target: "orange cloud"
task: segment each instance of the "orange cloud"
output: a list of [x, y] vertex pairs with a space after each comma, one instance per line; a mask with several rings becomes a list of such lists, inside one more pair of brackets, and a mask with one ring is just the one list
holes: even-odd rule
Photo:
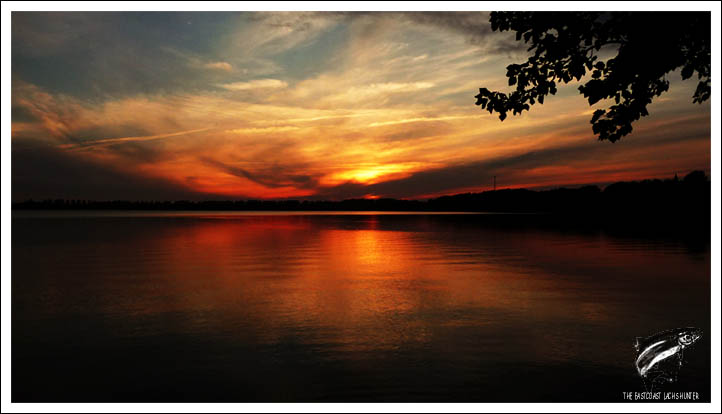
[[220, 62], [210, 62], [205, 64], [204, 67], [210, 69], [219, 70], [227, 72], [231, 72], [233, 70], [233, 66], [230, 63], [222, 61], [218, 61]]
[[[12, 118], [12, 140], [36, 140], [120, 171], [159, 179], [204, 195], [257, 198], [371, 196], [414, 197], [488, 188], [490, 175], [499, 175], [507, 187], [568, 185], [636, 178], [709, 165], [709, 150], [701, 136], [709, 137], [710, 105], [694, 106], [689, 102], [695, 85], [674, 80], [670, 93], [649, 107], [650, 117], [640, 120], [630, 138], [616, 144], [595, 142], [589, 123], [592, 110], [573, 84], [560, 88], [558, 94], [520, 117], [511, 117], [504, 122], [473, 105], [479, 87], [506, 89], [505, 68], [511, 57], [494, 53], [497, 47], [488, 42], [469, 42], [468, 34], [434, 25], [423, 25], [411, 18], [361, 16], [347, 20], [341, 45], [325, 51], [325, 43], [314, 44], [339, 23], [341, 16], [289, 14], [264, 14], [214, 43], [214, 58], [179, 53], [197, 73], [193, 87], [90, 99], [49, 90], [18, 80], [13, 84], [12, 105], [26, 116]], [[293, 52], [293, 60], [283, 60], [286, 52]], [[493, 35], [502, 45], [506, 35]]]

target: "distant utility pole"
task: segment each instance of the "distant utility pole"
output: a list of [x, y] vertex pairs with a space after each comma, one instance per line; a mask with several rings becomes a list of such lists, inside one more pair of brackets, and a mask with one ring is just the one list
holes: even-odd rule
[[493, 190], [496, 191], [496, 176], [493, 176]]

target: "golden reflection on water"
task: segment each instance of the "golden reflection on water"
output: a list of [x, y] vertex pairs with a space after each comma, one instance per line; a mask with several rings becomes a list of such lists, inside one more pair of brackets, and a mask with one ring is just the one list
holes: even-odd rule
[[[599, 233], [581, 234], [477, 225], [471, 218], [433, 217], [264, 215], [220, 218], [210, 217], [75, 220], [35, 223], [55, 239], [40, 242], [33, 235], [32, 222], [14, 223], [14, 230], [25, 227], [13, 240], [13, 314], [15, 327], [33, 326], [23, 333], [31, 345], [41, 341], [101, 341], [151, 345], [157, 340], [188, 340], [198, 349], [199, 369], [232, 370], [238, 358], [262, 358], [257, 364], [265, 369], [302, 354], [315, 364], [342, 363], [353, 373], [365, 370], [382, 360], [409, 381], [429, 364], [448, 380], [458, 376], [471, 384], [486, 381], [480, 372], [494, 373], [498, 365], [528, 368], [564, 365], [628, 370], [631, 338], [671, 326], [702, 325], [700, 315], [709, 314], [708, 305], [698, 299], [709, 287], [709, 250], [693, 256], [675, 246], [614, 239]], [[109, 330], [103, 336], [77, 322], [95, 318]], [[219, 343], [231, 349], [216, 358]], [[256, 349], [248, 356], [234, 349]], [[394, 370], [384, 376], [393, 379]]]
[[[321, 225], [306, 217], [280, 217], [233, 220], [202, 220], [156, 233], [144, 248], [166, 252], [164, 257], [136, 262], [157, 279], [153, 285], [160, 289], [127, 296], [127, 308], [139, 313], [181, 312], [188, 316], [182, 329], [205, 332], [228, 331], [226, 335], [235, 335], [230, 326], [241, 326], [243, 333], [262, 343], [278, 343], [297, 333], [297, 339], [330, 346], [337, 351], [392, 349], [438, 340], [450, 328], [502, 330], [509, 324], [517, 324], [528, 341], [541, 343], [564, 342], [566, 326], [603, 324], [623, 316], [624, 310], [596, 292], [583, 272], [623, 264], [627, 274], [649, 263], [650, 258], [637, 255], [619, 255], [602, 240], [558, 246], [538, 235], [514, 235], [513, 242], [504, 234], [489, 234], [490, 240], [463, 240], [464, 232], [439, 236], [436, 232], [380, 229], [378, 216], [365, 217], [357, 227], [345, 229], [335, 221]], [[504, 250], [505, 261], [494, 255], [494, 248], [511, 243], [511, 248]], [[110, 312], [123, 312], [124, 303], [108, 302]], [[548, 272], [544, 265], [562, 266], [562, 271]], [[541, 347], [534, 352], [544, 352], [555, 347]], [[566, 349], [565, 357], [577, 352], [573, 349]], [[564, 271], [568, 271], [583, 277], [572, 277]], [[674, 268], [675, 260], [666, 260]]]

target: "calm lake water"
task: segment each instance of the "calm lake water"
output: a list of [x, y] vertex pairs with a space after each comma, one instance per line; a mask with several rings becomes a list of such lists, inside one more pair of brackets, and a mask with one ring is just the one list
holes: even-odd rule
[[[623, 232], [593, 227], [560, 227], [533, 216], [446, 214], [302, 213], [12, 212], [12, 396], [14, 401], [515, 401], [622, 401], [622, 392], [644, 390], [634, 367], [634, 339], [668, 329], [692, 325], [710, 331], [710, 238]], [[710, 341], [707, 335], [686, 352], [676, 391], [697, 391], [702, 401], [710, 401]]]

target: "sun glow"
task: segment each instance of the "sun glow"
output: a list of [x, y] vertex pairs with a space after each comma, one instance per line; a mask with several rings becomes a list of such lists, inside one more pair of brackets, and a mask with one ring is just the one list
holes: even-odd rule
[[364, 184], [373, 184], [394, 179], [401, 179], [409, 176], [414, 172], [424, 168], [420, 163], [405, 163], [403, 164], [397, 164], [377, 165], [347, 170], [331, 174], [327, 177], [327, 181], [334, 184], [346, 182], [354, 182]]
[[[506, 43], [508, 33], [486, 34], [487, 41], [470, 43], [458, 30], [428, 24], [411, 15], [390, 19], [378, 14], [356, 19], [320, 14], [266, 14], [222, 27], [226, 35], [208, 38], [207, 50], [186, 50], [164, 38], [144, 39], [142, 31], [116, 40], [121, 51], [149, 41], [158, 54], [139, 55], [137, 62], [104, 49], [90, 48], [85, 40], [95, 35], [94, 16], [82, 13], [29, 16], [19, 20], [12, 35], [17, 39], [18, 69], [13, 71], [12, 96], [13, 164], [24, 169], [12, 193], [17, 200], [75, 195], [90, 199], [103, 196], [108, 188], [114, 188], [113, 197], [139, 199], [166, 198], [320, 198], [337, 199], [367, 197], [418, 198], [489, 189], [493, 175], [506, 188], [606, 183], [620, 179], [666, 177], [676, 171], [709, 170], [710, 105], [695, 106], [688, 104], [696, 84], [675, 84], [634, 127], [634, 140], [611, 147], [594, 141], [588, 122], [596, 107], [590, 108], [573, 84], [562, 86], [555, 97], [522, 116], [502, 122], [472, 104], [479, 87], [506, 88], [505, 68], [512, 60], [495, 46]], [[50, 81], [38, 64], [56, 72], [76, 70], [78, 55], [86, 61], [103, 62], [103, 73], [79, 73], [63, 87]], [[197, 24], [182, 28], [194, 39], [220, 27], [215, 21], [198, 16]], [[128, 16], [109, 17], [108, 33], [125, 32]], [[35, 45], [43, 38], [59, 48], [42, 49]], [[77, 37], [65, 36], [65, 27], [80, 31]], [[121, 182], [140, 183], [120, 192]], [[58, 33], [44, 31], [49, 20]], [[242, 45], [219, 39], [245, 39]], [[462, 14], [449, 14], [448, 19], [466, 19]]]

